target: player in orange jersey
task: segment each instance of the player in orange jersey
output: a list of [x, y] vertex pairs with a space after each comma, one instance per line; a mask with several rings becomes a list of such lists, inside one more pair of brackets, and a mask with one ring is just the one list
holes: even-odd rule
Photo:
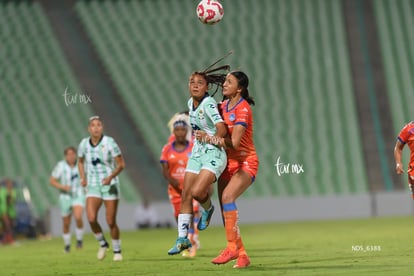
[[[174, 128], [174, 123], [179, 120], [183, 120], [184, 121], [190, 126], [190, 123], [189, 112], [187, 111], [184, 111], [177, 113], [172, 116], [167, 125], [169, 129], [171, 134], [170, 135], [167, 143], [171, 143], [171, 142], [175, 141]], [[192, 130], [189, 126], [189, 130], [187, 131], [186, 140], [188, 141], [192, 141], [194, 137], [193, 136]]]
[[[170, 137], [167, 144], [163, 147], [160, 159], [163, 174], [165, 178], [169, 182], [168, 189], [169, 198], [174, 211], [174, 216], [177, 222], [181, 204], [181, 195], [183, 187], [184, 178], [187, 162], [192, 150], [193, 144], [190, 138], [189, 140], [187, 133], [191, 130], [188, 123], [188, 115], [182, 114], [177, 114], [172, 118], [177, 120], [171, 123], [171, 129], [173, 137]], [[189, 230], [189, 238], [192, 244], [191, 250], [183, 252], [183, 256], [187, 256], [194, 257], [200, 245], [198, 238], [198, 233], [197, 224], [199, 220], [199, 203], [195, 200], [193, 200], [193, 213], [194, 211], [193, 226]]]
[[410, 159], [407, 172], [408, 174], [408, 183], [412, 194], [412, 198], [414, 199], [414, 120], [404, 126], [400, 132], [398, 136], [396, 144], [394, 150], [394, 156], [396, 164], [396, 174], [403, 174], [404, 172], [402, 161], [402, 152], [405, 145], [407, 144], [410, 150]]
[[226, 148], [226, 152], [228, 157], [227, 166], [218, 181], [218, 192], [221, 205], [227, 241], [227, 247], [222, 251], [220, 255], [211, 261], [215, 264], [224, 264], [232, 260], [238, 259], [233, 268], [243, 268], [250, 265], [250, 260], [247, 254], [242, 241], [238, 225], [238, 210], [235, 201], [253, 182], [257, 173], [259, 163], [253, 140], [253, 120], [252, 111], [250, 105], [254, 105], [254, 101], [249, 95], [248, 88], [249, 80], [245, 73], [238, 71], [233, 71], [228, 74], [223, 85], [223, 94], [225, 99], [221, 106], [223, 119], [228, 128], [228, 135], [224, 138], [203, 135], [200, 139]]

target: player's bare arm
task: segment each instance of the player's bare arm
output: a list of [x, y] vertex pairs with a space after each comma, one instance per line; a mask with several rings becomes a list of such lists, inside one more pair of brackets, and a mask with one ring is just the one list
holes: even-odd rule
[[231, 136], [232, 137], [216, 136], [209, 136], [203, 131], [197, 131], [195, 135], [196, 139], [200, 141], [204, 141], [211, 144], [217, 145], [221, 147], [230, 148], [237, 150], [240, 145], [241, 140], [245, 132], [245, 127], [242, 125], [237, 125], [233, 127], [233, 132]]
[[397, 140], [394, 150], [394, 156], [396, 164], [396, 168], [395, 169], [397, 174], [401, 174], [404, 173], [402, 161], [402, 153], [405, 143], [404, 145], [401, 141]]
[[221, 143], [223, 145], [228, 148], [231, 148], [236, 150], [239, 148], [241, 141], [246, 129], [245, 126], [241, 125], [235, 125], [233, 129], [233, 131], [231, 137], [224, 137]]
[[84, 166], [84, 157], [79, 157], [78, 162], [78, 167], [80, 178], [81, 184], [80, 182], [81, 186], [85, 187], [87, 186], [87, 182], [85, 177]]
[[59, 181], [55, 178], [51, 176], [49, 179], [49, 181], [51, 185], [52, 186], [60, 190], [65, 192], [69, 192], [71, 190], [71, 186], [69, 185], [67, 185], [59, 183]]
[[169, 173], [169, 166], [167, 162], [163, 162], [165, 163], [162, 163], [162, 172], [164, 177], [171, 185], [176, 191], [180, 193], [182, 192], [180, 188], [178, 187], [180, 186], [179, 181], [175, 178], [171, 177]]
[[107, 177], [102, 180], [102, 184], [104, 185], [108, 185], [111, 183], [112, 179], [116, 177], [125, 167], [125, 162], [122, 156], [123, 155], [117, 155], [119, 156], [115, 157], [115, 161], [117, 165], [113, 172]]
[[208, 136], [206, 132], [202, 130], [198, 130], [194, 132], [195, 138], [199, 141], [200, 141], [211, 144], [222, 146], [223, 145], [219, 143], [227, 134], [227, 130], [225, 124], [222, 122], [215, 124], [216, 128], [216, 135], [212, 136]]

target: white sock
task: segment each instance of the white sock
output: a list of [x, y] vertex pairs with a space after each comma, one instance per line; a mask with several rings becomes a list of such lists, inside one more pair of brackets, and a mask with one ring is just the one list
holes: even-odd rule
[[96, 233], [94, 234], [96, 239], [99, 243], [101, 247], [106, 245], [107, 243], [103, 235], [103, 233]]
[[210, 197], [206, 202], [205, 202], [200, 205], [202, 206], [204, 210], [209, 210], [211, 207], [212, 205]]
[[121, 242], [120, 238], [119, 240], [116, 240], [112, 239], [113, 251], [116, 253], [120, 253], [121, 249]]
[[65, 234], [65, 233], [62, 235], [64, 243], [65, 246], [70, 245], [71, 241], [71, 234], [70, 232], [68, 233]]
[[181, 237], [187, 237], [188, 233], [188, 230], [190, 226], [190, 224], [192, 220], [192, 214], [179, 214], [178, 219], [178, 223], [177, 227], [178, 229], [178, 236]]
[[75, 231], [77, 241], [82, 241], [83, 239], [84, 229], [82, 228], [76, 228]]

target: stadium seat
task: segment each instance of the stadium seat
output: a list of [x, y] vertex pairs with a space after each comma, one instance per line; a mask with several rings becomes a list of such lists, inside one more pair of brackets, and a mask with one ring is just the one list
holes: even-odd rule
[[[367, 191], [367, 182], [364, 170], [356, 111], [354, 102], [341, 8], [341, 1], [320, 0], [316, 1], [302, 1], [246, 0], [242, 3], [250, 8], [241, 10], [227, 9], [223, 20], [215, 26], [206, 26], [198, 22], [195, 15], [194, 1], [183, 1], [177, 6], [173, 1], [150, 0], [144, 1], [106, 1], [100, 4], [96, 1], [77, 1], [76, 11], [122, 98], [155, 158], [159, 157], [160, 151], [168, 136], [167, 122], [173, 113], [186, 109], [188, 76], [193, 71], [202, 69], [232, 48], [236, 52], [225, 61], [248, 73], [251, 79], [250, 92], [255, 97], [257, 105], [253, 107], [255, 119], [255, 139], [260, 160], [260, 167], [256, 182], [244, 195], [245, 197], [266, 196], [290, 196], [363, 193]], [[305, 173], [277, 176], [275, 164], [278, 156], [286, 163], [303, 165]]]
[[383, 59], [388, 94], [391, 106], [391, 113], [396, 135], [397, 135], [406, 122], [413, 120], [412, 103], [414, 87], [413, 75], [414, 69], [414, 50], [412, 46], [414, 42], [414, 34], [410, 28], [413, 24], [414, 20], [414, 4], [410, 1], [404, 0], [393, 2], [379, 0], [373, 2], [377, 21], [380, 43]]
[[[2, 80], [0, 84], [0, 141], [2, 152], [0, 159], [1, 168], [5, 168], [1, 173], [0, 177], [10, 177], [28, 186], [31, 193], [36, 214], [41, 217], [50, 206], [57, 206], [58, 192], [49, 185], [49, 176], [55, 164], [63, 158], [63, 149], [70, 145], [77, 146], [81, 139], [86, 136], [85, 126], [87, 118], [93, 114], [92, 108], [88, 105], [76, 105], [66, 106], [63, 95], [66, 87], [73, 93], [80, 93], [81, 90], [53, 33], [50, 24], [39, 3], [27, 1], [8, 1], [0, 3], [0, 39], [3, 43], [0, 57], [2, 64], [0, 74]], [[139, 194], [132, 182], [127, 175], [122, 175], [122, 198], [130, 202], [139, 202]]]

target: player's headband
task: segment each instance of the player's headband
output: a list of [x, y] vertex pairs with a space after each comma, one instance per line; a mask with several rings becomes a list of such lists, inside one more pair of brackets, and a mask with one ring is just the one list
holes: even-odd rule
[[179, 120], [175, 122], [174, 121], [173, 128], [180, 127], [186, 127], [189, 125], [183, 120]]
[[95, 115], [96, 116], [93, 116], [89, 118], [89, 122], [93, 121], [94, 120], [100, 120], [101, 121], [100, 117]]

